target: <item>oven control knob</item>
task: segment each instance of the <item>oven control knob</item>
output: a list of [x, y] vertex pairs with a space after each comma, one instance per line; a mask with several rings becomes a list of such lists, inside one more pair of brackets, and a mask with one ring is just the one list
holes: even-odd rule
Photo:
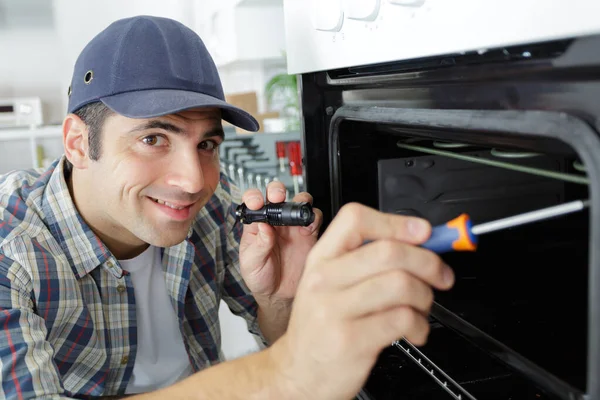
[[344, 8], [345, 16], [349, 19], [368, 21], [373, 21], [377, 18], [379, 14], [380, 4], [380, 0], [344, 0]]
[[312, 0], [312, 17], [313, 25], [316, 30], [325, 31], [336, 32], [340, 31], [344, 20], [344, 15], [342, 7], [341, 0]]
[[419, 7], [422, 6], [425, 2], [425, 0], [388, 0], [391, 4], [407, 6], [415, 7]]

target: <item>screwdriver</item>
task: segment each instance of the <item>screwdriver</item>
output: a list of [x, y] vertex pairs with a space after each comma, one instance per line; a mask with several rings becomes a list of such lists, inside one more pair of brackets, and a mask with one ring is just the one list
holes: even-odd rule
[[443, 225], [433, 227], [431, 236], [421, 247], [428, 249], [438, 254], [454, 251], [476, 251], [478, 242], [478, 235], [484, 234], [529, 223], [548, 219], [583, 210], [589, 206], [589, 200], [577, 200], [574, 201], [513, 216], [508, 217], [476, 225], [473, 225], [468, 214], [464, 213]]

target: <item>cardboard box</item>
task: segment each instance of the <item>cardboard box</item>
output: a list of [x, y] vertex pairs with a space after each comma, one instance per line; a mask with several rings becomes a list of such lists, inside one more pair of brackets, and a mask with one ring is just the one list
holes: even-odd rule
[[258, 114], [258, 98], [256, 92], [247, 92], [241, 93], [229, 94], [225, 96], [226, 101], [230, 104], [240, 108], [247, 112], [256, 117]]
[[[269, 112], [267, 113], [259, 114], [254, 116], [259, 124], [259, 129], [257, 132], [261, 133], [264, 132], [264, 120], [270, 118], [278, 118], [280, 113], [276, 112]], [[236, 133], [241, 134], [248, 134], [257, 133], [255, 132], [248, 131], [238, 127], [235, 127], [235, 129]]]
[[[279, 112], [268, 112], [259, 114], [258, 109], [258, 97], [256, 92], [245, 92], [243, 93], [239, 93], [229, 94], [225, 96], [227, 102], [232, 105], [238, 107], [254, 116], [257, 120], [259, 124], [259, 132], [264, 132], [263, 120], [269, 118], [279, 118]], [[236, 133], [241, 134], [250, 134], [254, 132], [247, 131], [238, 127], [235, 127]], [[232, 125], [225, 121], [224, 120], [223, 125]]]
[[[234, 93], [225, 95], [225, 99], [228, 103], [241, 109], [249, 113], [256, 118], [258, 114], [258, 98], [256, 92], [244, 92], [242, 93]], [[236, 133], [244, 133], [249, 132], [236, 127], [235, 126]], [[231, 124], [226, 121], [222, 121], [224, 126], [231, 126]]]

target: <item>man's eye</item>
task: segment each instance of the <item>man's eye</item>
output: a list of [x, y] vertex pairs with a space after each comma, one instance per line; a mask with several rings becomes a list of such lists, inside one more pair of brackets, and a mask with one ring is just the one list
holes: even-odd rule
[[161, 144], [164, 139], [162, 137], [155, 135], [150, 135], [145, 137], [141, 140], [145, 143], [144, 144], [151, 146], [155, 146], [159, 144]]
[[199, 148], [203, 150], [207, 150], [211, 151], [216, 149], [218, 146], [219, 145], [215, 142], [211, 140], [206, 140], [208, 141], [204, 141], [199, 144]]

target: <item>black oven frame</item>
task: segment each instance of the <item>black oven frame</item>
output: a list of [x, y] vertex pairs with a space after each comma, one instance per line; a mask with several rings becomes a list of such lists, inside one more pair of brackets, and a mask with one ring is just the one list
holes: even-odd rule
[[[517, 144], [520, 139], [546, 137], [560, 140], [573, 148], [584, 163], [590, 180], [589, 269], [587, 390], [584, 397], [593, 400], [600, 400], [600, 273], [600, 201], [598, 181], [600, 173], [600, 60], [600, 35], [493, 50], [491, 58], [473, 56], [464, 62], [464, 54], [427, 59], [304, 74], [299, 79], [303, 120], [303, 150], [307, 190], [313, 195], [315, 204], [324, 211], [324, 230], [339, 208], [339, 161], [338, 143], [340, 126], [345, 120], [459, 131], [448, 140], [486, 143], [484, 132], [503, 135]], [[514, 366], [518, 365], [537, 384], [562, 398], [578, 398], [568, 385], [552, 380], [550, 376], [525, 359], [506, 360]], [[466, 322], [445, 318], [445, 310], [437, 304], [432, 313], [450, 324], [458, 322], [457, 328], [474, 340], [480, 332]], [[504, 353], [501, 344], [488, 337], [482, 345], [501, 358]], [[525, 58], [518, 56], [526, 53], [530, 55]]]

